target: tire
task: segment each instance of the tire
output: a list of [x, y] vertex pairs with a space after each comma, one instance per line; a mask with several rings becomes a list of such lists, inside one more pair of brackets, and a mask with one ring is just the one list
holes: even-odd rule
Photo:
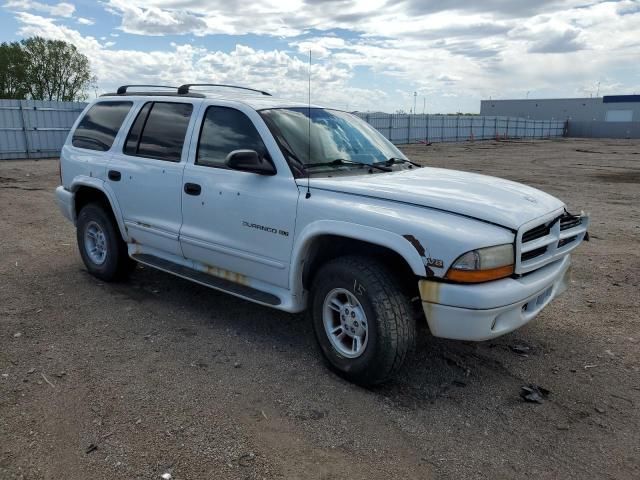
[[[350, 256], [334, 259], [323, 266], [314, 278], [312, 293], [311, 317], [317, 341], [331, 369], [349, 381], [364, 386], [372, 386], [387, 381], [400, 369], [415, 346], [416, 326], [409, 299], [392, 273], [383, 265], [367, 257]], [[353, 329], [351, 335], [360, 337], [359, 343], [347, 335], [349, 329]], [[354, 307], [343, 316], [349, 305]], [[329, 331], [334, 331], [333, 340]], [[363, 312], [366, 318], [361, 318]]]
[[135, 267], [135, 262], [128, 256], [127, 247], [121, 236], [112, 214], [99, 203], [89, 203], [81, 209], [77, 219], [76, 230], [78, 247], [83, 261], [90, 274], [104, 281], [109, 282], [126, 279]]

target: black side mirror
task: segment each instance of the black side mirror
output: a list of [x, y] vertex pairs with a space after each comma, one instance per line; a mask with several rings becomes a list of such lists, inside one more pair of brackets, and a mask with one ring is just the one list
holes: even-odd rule
[[262, 157], [254, 150], [234, 150], [228, 154], [225, 160], [225, 165], [229, 168], [235, 170], [250, 172], [262, 175], [276, 175], [276, 170], [272, 163], [267, 159]]

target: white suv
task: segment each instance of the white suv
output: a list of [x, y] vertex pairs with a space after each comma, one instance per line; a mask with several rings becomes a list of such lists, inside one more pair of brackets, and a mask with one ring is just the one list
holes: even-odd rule
[[88, 271], [105, 281], [123, 279], [138, 262], [248, 300], [289, 312], [310, 311], [316, 337], [329, 365], [348, 379], [361, 384], [381, 383], [399, 369], [414, 346], [417, 319], [425, 318], [434, 336], [479, 341], [505, 334], [529, 322], [567, 286], [571, 252], [587, 236], [588, 216], [569, 214], [560, 200], [533, 188], [499, 178], [416, 165], [367, 123], [348, 113], [278, 99], [258, 90], [216, 85], [184, 85], [174, 90], [134, 91], [127, 85], [90, 103], [74, 125], [61, 153], [61, 186], [55, 191], [62, 213], [76, 225], [79, 250]]

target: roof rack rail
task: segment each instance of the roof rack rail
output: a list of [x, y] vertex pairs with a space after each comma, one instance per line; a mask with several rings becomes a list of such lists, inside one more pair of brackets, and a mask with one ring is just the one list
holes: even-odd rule
[[213, 87], [220, 87], [240, 89], [254, 92], [262, 94], [262, 95], [271, 96], [271, 94], [265, 91], [260, 90], [246, 87], [224, 84], [217, 84], [201, 83], [196, 84], [185, 84], [178, 87], [178, 94], [185, 94], [189, 93], [191, 87], [204, 87], [208, 86]]
[[118, 88], [116, 92], [119, 96], [120, 95], [127, 93], [127, 89], [133, 87], [139, 88], [143, 87], [162, 88], [176, 89], [179, 88], [175, 86], [157, 85], [147, 85], [137, 84], [135, 85], [125, 85], [118, 87]]

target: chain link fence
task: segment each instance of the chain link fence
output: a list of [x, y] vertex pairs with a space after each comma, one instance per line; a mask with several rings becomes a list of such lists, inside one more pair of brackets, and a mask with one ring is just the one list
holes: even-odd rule
[[454, 115], [424, 115], [369, 113], [356, 113], [356, 115], [368, 122], [394, 144], [399, 144], [441, 142], [456, 142], [478, 140], [518, 138], [540, 139], [562, 137], [565, 132], [565, 122], [554, 120], [531, 120], [523, 118], [498, 116]]

